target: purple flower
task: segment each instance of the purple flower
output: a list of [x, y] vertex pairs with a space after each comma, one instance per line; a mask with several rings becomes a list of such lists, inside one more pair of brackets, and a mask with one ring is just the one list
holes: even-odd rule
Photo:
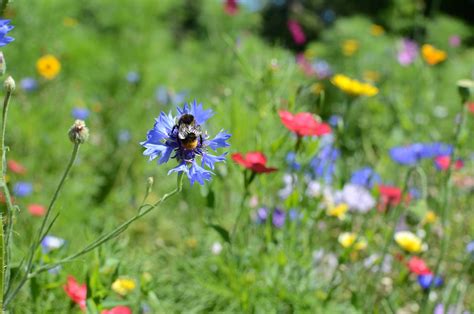
[[405, 66], [409, 65], [409, 64], [413, 63], [418, 55], [418, 44], [414, 41], [408, 39], [404, 39], [402, 42], [401, 46], [402, 46], [398, 53], [397, 58], [400, 65]]
[[76, 107], [72, 109], [71, 114], [73, 118], [82, 120], [86, 120], [89, 116], [90, 112], [87, 108], [80, 107]]
[[278, 208], [276, 208], [273, 212], [272, 217], [272, 221], [273, 225], [277, 228], [281, 228], [284, 224], [286, 219], [286, 212]]
[[268, 209], [264, 207], [262, 207], [258, 209], [256, 215], [256, 221], [258, 224], [262, 224], [265, 223], [268, 217]]
[[361, 213], [365, 213], [372, 209], [376, 204], [375, 200], [366, 188], [360, 185], [352, 184], [346, 184], [341, 192], [339, 196], [341, 201], [347, 204], [352, 211], [356, 211]]
[[460, 36], [456, 35], [451, 35], [449, 39], [449, 43], [451, 47], [457, 47], [461, 45], [461, 40]]
[[18, 197], [25, 197], [30, 195], [33, 191], [33, 187], [31, 183], [27, 182], [19, 182], [15, 184], [13, 190], [14, 195]]
[[380, 184], [382, 181], [380, 175], [377, 174], [372, 168], [368, 167], [365, 167], [358, 170], [354, 171], [350, 180], [351, 183], [354, 184], [362, 186], [367, 188], [370, 189], [376, 184]]
[[8, 44], [14, 40], [14, 38], [5, 35], [9, 32], [15, 27], [11, 25], [9, 25], [10, 21], [11, 20], [6, 20], [0, 19], [0, 47], [4, 46]]
[[38, 83], [34, 78], [28, 77], [25, 78], [23, 78], [20, 82], [20, 86], [24, 91], [28, 92], [32, 92], [38, 89]]
[[[147, 135], [147, 139], [139, 144], [145, 147], [144, 155], [149, 157], [149, 161], [158, 158], [158, 164], [166, 163], [170, 159], [176, 159], [179, 165], [170, 170], [168, 174], [175, 172], [186, 174], [192, 186], [196, 181], [201, 185], [210, 180], [212, 172], [203, 168], [205, 166], [210, 169], [214, 169], [214, 162], [224, 162], [226, 153], [219, 155], [213, 155], [208, 153], [209, 149], [216, 151], [217, 149], [230, 146], [227, 141], [232, 136], [222, 130], [211, 140], [206, 131], [201, 128], [204, 124], [213, 114], [212, 110], [204, 110], [202, 105], [195, 101], [189, 105], [186, 103], [182, 108], [177, 107], [178, 115], [174, 117], [171, 113], [166, 114], [162, 112], [155, 122], [154, 128], [149, 131]], [[201, 165], [196, 160], [197, 156], [201, 158]]]
[[428, 289], [430, 286], [435, 287], [435, 288], [440, 286], [443, 284], [443, 280], [441, 277], [437, 276], [434, 278], [433, 274], [427, 274], [423, 275], [418, 275], [418, 282], [420, 286], [424, 289]]

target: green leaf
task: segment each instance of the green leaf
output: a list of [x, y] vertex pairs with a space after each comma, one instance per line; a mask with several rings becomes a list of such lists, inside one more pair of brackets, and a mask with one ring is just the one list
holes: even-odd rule
[[213, 224], [208, 224], [208, 227], [210, 227], [216, 231], [221, 237], [224, 241], [230, 243], [230, 237], [229, 233], [226, 229], [219, 225]]
[[214, 209], [215, 207], [215, 195], [214, 191], [210, 190], [207, 195], [207, 207], [212, 208]]

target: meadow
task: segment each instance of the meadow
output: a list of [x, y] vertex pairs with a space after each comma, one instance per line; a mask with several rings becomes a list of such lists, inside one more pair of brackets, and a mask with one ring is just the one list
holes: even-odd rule
[[1, 145], [2, 157], [1, 201], [2, 239], [1, 309], [8, 313], [381, 313], [474, 313], [474, 140], [474, 27], [466, 21], [434, 10], [428, 14], [408, 1], [396, 1], [381, 14], [338, 14], [337, 10], [303, 12], [298, 0], [281, 23], [273, 14], [287, 8], [286, 1], [86, 0], [0, 1], [5, 7], [0, 25], [4, 92]]

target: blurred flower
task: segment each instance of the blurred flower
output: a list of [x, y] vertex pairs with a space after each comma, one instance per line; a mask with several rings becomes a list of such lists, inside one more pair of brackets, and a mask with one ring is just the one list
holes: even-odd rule
[[234, 15], [238, 13], [238, 7], [237, 0], [225, 0], [224, 5], [224, 11], [229, 15]]
[[26, 168], [20, 163], [12, 159], [9, 159], [7, 163], [9, 170], [16, 174], [18, 174], [22, 175], [26, 173]]
[[350, 40], [345, 40], [342, 44], [342, 51], [345, 56], [351, 56], [358, 50], [359, 46], [359, 42], [353, 39], [348, 39]]
[[417, 253], [421, 252], [422, 248], [422, 240], [410, 231], [399, 231], [395, 233], [394, 238], [397, 244], [403, 249], [408, 252], [413, 253]]
[[130, 292], [135, 289], [136, 285], [135, 281], [133, 279], [125, 278], [118, 278], [113, 282], [111, 287], [114, 292], [123, 296], [127, 295]]
[[294, 209], [290, 209], [289, 212], [289, 217], [290, 221], [292, 221], [299, 220], [302, 216], [302, 212], [301, 214], [298, 210]]
[[76, 119], [82, 120], [86, 120], [89, 116], [90, 112], [87, 108], [79, 107], [74, 107], [71, 112], [72, 117]]
[[431, 271], [423, 259], [415, 256], [412, 256], [407, 263], [407, 266], [410, 271], [410, 272], [414, 273], [418, 275], [424, 275], [433, 273]]
[[473, 259], [474, 257], [474, 241], [469, 242], [466, 246], [466, 252], [471, 255], [472, 255]]
[[132, 71], [131, 71], [126, 74], [126, 79], [128, 83], [133, 84], [138, 84], [140, 80], [140, 76], [138, 72]]
[[311, 66], [314, 72], [319, 79], [324, 79], [331, 76], [332, 74], [332, 70], [328, 62], [324, 60], [318, 59], [315, 60], [315, 61], [311, 63]]
[[379, 191], [381, 199], [381, 203], [382, 207], [391, 206], [396, 206], [400, 203], [402, 196], [402, 190], [397, 187], [385, 185], [379, 185]]
[[398, 147], [394, 147], [390, 149], [389, 153], [392, 159], [396, 162], [403, 165], [415, 165], [419, 161], [424, 158], [433, 158], [437, 156], [442, 156], [451, 154], [453, 150], [453, 146], [443, 143], [436, 142], [432, 143], [415, 143], [410, 145]]
[[245, 9], [251, 12], [257, 12], [263, 9], [264, 4], [262, 0], [238, 0], [238, 4], [244, 7], [245, 7]]
[[103, 310], [102, 309], [101, 314], [132, 314], [132, 311], [129, 307], [125, 306], [117, 306], [109, 310]]
[[353, 172], [350, 181], [353, 184], [359, 185], [369, 189], [373, 188], [374, 185], [379, 184], [382, 182], [380, 175], [375, 172], [372, 168], [368, 167], [364, 167]]
[[357, 242], [356, 243], [357, 237], [356, 233], [349, 232], [345, 232], [340, 234], [338, 238], [338, 242], [345, 248], [353, 247], [356, 250], [362, 250], [366, 248], [367, 247], [367, 243], [366, 241], [359, 238]]
[[322, 13], [321, 16], [322, 20], [327, 24], [329, 24], [333, 22], [335, 20], [336, 16], [335, 12], [333, 10], [329, 9], [325, 9]]
[[421, 49], [422, 56], [425, 61], [430, 65], [435, 65], [442, 62], [447, 59], [447, 53], [444, 51], [437, 49], [433, 46], [428, 44], [424, 44]]
[[438, 276], [434, 277], [433, 274], [426, 274], [422, 275], [418, 275], [418, 282], [420, 286], [424, 289], [426, 289], [430, 288], [430, 286], [435, 288], [440, 286], [443, 284], [443, 280], [442, 278]]
[[15, 26], [9, 25], [10, 21], [11, 20], [5, 19], [0, 19], [0, 47], [4, 46], [8, 44], [14, 40], [15, 39], [7, 35], [7, 33], [11, 31], [14, 27]]
[[33, 187], [31, 183], [20, 181], [22, 182], [17, 182], [14, 186], [13, 191], [14, 195], [18, 197], [25, 197], [30, 195], [33, 191]]
[[28, 212], [33, 216], [42, 216], [46, 213], [46, 209], [43, 205], [37, 204], [29, 204], [27, 207]]
[[256, 221], [258, 224], [262, 224], [266, 222], [266, 220], [268, 217], [268, 209], [264, 207], [262, 207], [258, 209], [256, 215]]
[[298, 113], [294, 115], [287, 111], [281, 110], [277, 113], [279, 113], [280, 118], [283, 125], [298, 136], [320, 136], [326, 134], [331, 133], [331, 128], [328, 124], [317, 121], [313, 115], [308, 112], [304, 112]]
[[433, 224], [438, 218], [434, 211], [430, 210], [428, 211], [427, 211], [423, 219], [423, 223], [429, 224]]
[[86, 309], [87, 288], [85, 284], [79, 284], [73, 276], [69, 275], [67, 279], [67, 283], [63, 287], [64, 290], [69, 297], [74, 303], [78, 304], [83, 311]]
[[472, 103], [468, 103], [468, 110], [472, 113], [474, 114], [474, 102], [470, 102]]
[[300, 53], [296, 55], [296, 62], [307, 76], [312, 76], [315, 74], [314, 69], [311, 63], [308, 61], [303, 53]]
[[49, 235], [46, 235], [41, 242], [42, 252], [45, 254], [49, 253], [50, 251], [55, 250], [60, 248], [65, 244], [65, 240], [61, 238]]
[[244, 157], [239, 153], [235, 153], [231, 155], [231, 158], [238, 164], [245, 168], [250, 170], [255, 173], [268, 173], [273, 172], [277, 170], [277, 168], [270, 168], [266, 166], [267, 160], [264, 154], [260, 152], [247, 152]]
[[[458, 311], [457, 311], [455, 306], [447, 306], [446, 310], [445, 307], [445, 305], [440, 303], [436, 305], [434, 310], [433, 314], [457, 314], [462, 313]], [[464, 313], [463, 311], [462, 314], [470, 314], [470, 312], [465, 311]]]
[[294, 20], [288, 20], [287, 25], [290, 32], [293, 40], [297, 45], [301, 45], [305, 43], [306, 41], [306, 37], [302, 28], [298, 21]]
[[331, 144], [323, 145], [320, 149], [315, 157], [311, 160], [310, 165], [316, 178], [321, 178], [328, 184], [332, 183], [333, 177], [335, 170], [336, 162], [340, 155], [340, 151]]
[[118, 134], [118, 138], [119, 142], [124, 143], [129, 142], [131, 139], [131, 135], [129, 130], [123, 129], [121, 130], [120, 130]]
[[284, 184], [285, 184], [284, 188], [280, 189], [278, 192], [279, 197], [284, 200], [288, 198], [292, 193], [294, 189], [295, 185], [297, 181], [297, 176], [296, 174], [286, 173], [283, 177]]
[[[209, 148], [215, 151], [219, 148], [227, 147], [231, 145], [226, 141], [232, 136], [222, 130], [211, 140], [206, 132], [202, 130], [202, 126], [213, 114], [212, 110], [204, 110], [202, 106], [195, 101], [189, 105], [187, 103], [181, 108], [177, 106], [178, 116], [174, 118], [170, 113], [166, 115], [163, 111], [156, 120], [154, 127], [148, 132], [146, 141], [139, 143], [146, 148], [143, 154], [151, 160], [155, 159], [159, 156], [158, 164], [166, 163], [170, 158], [176, 159], [179, 165], [169, 171], [168, 174], [175, 172], [186, 174], [192, 186], [196, 181], [201, 185], [210, 180], [212, 172], [203, 168], [203, 166], [213, 169], [216, 162], [224, 162], [226, 153], [217, 156], [207, 153]], [[196, 157], [201, 156], [201, 167], [197, 162]]]
[[383, 35], [385, 31], [383, 27], [379, 25], [376, 24], [372, 24], [371, 26], [370, 33], [374, 36], [379, 36]]
[[372, 209], [376, 203], [374, 199], [370, 193], [363, 186], [352, 184], [346, 184], [343, 189], [341, 195], [342, 201], [348, 205], [350, 209], [358, 212], [365, 213]]
[[221, 252], [223, 248], [222, 244], [219, 242], [217, 241], [212, 244], [211, 249], [212, 254], [217, 255], [219, 255]]
[[366, 96], [370, 97], [375, 95], [379, 92], [378, 88], [368, 83], [364, 83], [341, 74], [335, 74], [331, 79], [331, 83], [337, 87], [345, 93], [354, 96]]
[[38, 59], [38, 60], [36, 64], [37, 70], [40, 75], [46, 79], [51, 80], [55, 78], [59, 73], [61, 69], [61, 65], [59, 61], [55, 56], [51, 55], [45, 55]]
[[[437, 156], [439, 157], [435, 157], [434, 161], [435, 165], [438, 170], [448, 170], [449, 166], [450, 168], [451, 161], [451, 157], [449, 156]], [[458, 170], [464, 167], [464, 163], [461, 159], [457, 159], [455, 163], [454, 164], [454, 169]]]
[[29, 77], [25, 77], [27, 78], [23, 78], [20, 82], [20, 87], [26, 92], [32, 92], [38, 89], [38, 83], [36, 79]]
[[286, 162], [290, 169], [296, 170], [296, 171], [300, 169], [301, 167], [301, 166], [296, 160], [296, 153], [292, 152], [289, 152], [286, 157]]
[[191, 249], [195, 249], [197, 247], [198, 243], [197, 239], [193, 237], [189, 237], [191, 238], [187, 238], [185, 242], [186, 246]]
[[347, 204], [343, 203], [340, 204], [335, 206], [329, 206], [327, 210], [326, 211], [327, 215], [330, 216], [336, 217], [340, 220], [342, 220], [344, 219], [349, 208], [349, 207]]
[[461, 37], [457, 35], [453, 35], [449, 37], [449, 45], [452, 47], [457, 47], [461, 45]]
[[272, 221], [273, 225], [277, 228], [281, 228], [284, 224], [286, 219], [286, 213], [284, 210], [277, 208], [273, 211], [272, 217]]
[[397, 58], [400, 65], [405, 66], [410, 64], [413, 63], [418, 55], [418, 44], [414, 41], [407, 39], [403, 39], [402, 43], [401, 44], [401, 48], [398, 53]]

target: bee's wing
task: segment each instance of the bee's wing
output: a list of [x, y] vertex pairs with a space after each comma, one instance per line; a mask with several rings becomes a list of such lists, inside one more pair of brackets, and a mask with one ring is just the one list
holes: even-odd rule
[[183, 124], [182, 123], [179, 127], [178, 132], [178, 137], [181, 139], [185, 139], [189, 133], [190, 130], [189, 129], [187, 125]]

